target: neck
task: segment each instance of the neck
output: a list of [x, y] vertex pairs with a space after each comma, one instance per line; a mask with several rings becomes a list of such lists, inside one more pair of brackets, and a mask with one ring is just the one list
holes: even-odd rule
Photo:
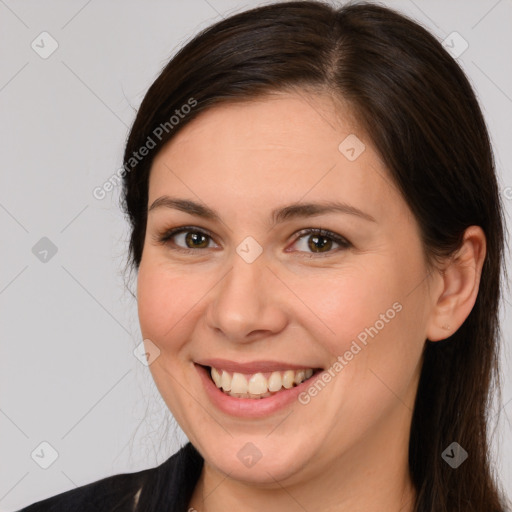
[[224, 474], [206, 461], [189, 506], [199, 512], [223, 512], [227, 510], [234, 510], [275, 512], [284, 510], [302, 512], [380, 512], [383, 510], [397, 512], [413, 512], [416, 493], [409, 474], [408, 457], [408, 437], [403, 430], [392, 424], [385, 428], [381, 428], [378, 434], [374, 433], [363, 438], [347, 452], [333, 459], [328, 463], [320, 461], [321, 473], [303, 478], [296, 478], [294, 482], [275, 481], [275, 485], [256, 485], [236, 480]]
[[209, 472], [206, 465], [194, 491], [190, 505], [189, 512], [218, 512], [228, 510], [243, 510], [249, 512], [264, 510], [268, 512], [281, 512], [282, 510], [302, 512], [364, 512], [382, 512], [382, 510], [397, 512], [413, 512], [416, 495], [414, 488], [409, 478], [405, 477], [398, 484], [395, 479], [393, 488], [386, 488], [384, 483], [374, 486], [376, 480], [366, 481], [359, 494], [353, 489], [345, 493], [347, 487], [339, 484], [337, 489], [324, 485], [309, 486], [305, 488], [284, 487], [271, 489], [258, 489], [253, 486], [247, 486], [224, 476]]

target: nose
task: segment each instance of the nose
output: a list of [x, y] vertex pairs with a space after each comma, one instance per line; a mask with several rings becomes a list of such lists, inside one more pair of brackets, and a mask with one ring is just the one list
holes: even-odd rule
[[230, 260], [231, 267], [213, 290], [206, 314], [207, 325], [227, 340], [234, 343], [248, 343], [277, 334], [285, 328], [288, 320], [287, 313], [279, 297], [283, 297], [283, 285], [268, 267], [263, 253], [250, 264], [235, 252]]

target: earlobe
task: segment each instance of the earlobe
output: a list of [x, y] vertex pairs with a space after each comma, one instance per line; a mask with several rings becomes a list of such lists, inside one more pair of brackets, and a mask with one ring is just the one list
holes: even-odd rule
[[443, 284], [441, 293], [436, 297], [429, 321], [427, 332], [427, 338], [431, 341], [438, 341], [448, 338], [460, 327], [469, 315], [476, 301], [482, 269], [486, 253], [486, 239], [483, 230], [478, 226], [471, 226], [466, 229], [462, 244], [458, 251], [449, 258], [446, 265], [440, 273], [441, 279]]

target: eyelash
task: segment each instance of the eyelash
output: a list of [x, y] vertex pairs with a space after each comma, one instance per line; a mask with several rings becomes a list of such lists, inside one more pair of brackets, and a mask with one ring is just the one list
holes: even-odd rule
[[[316, 235], [330, 239], [341, 247], [328, 251], [324, 253], [320, 252], [318, 253], [310, 252], [308, 257], [320, 257], [327, 256], [345, 249], [352, 247], [351, 243], [343, 237], [335, 233], [325, 229], [317, 228], [308, 228], [297, 232], [293, 243], [295, 243], [300, 239], [307, 235]], [[162, 245], [170, 246], [171, 238], [178, 234], [190, 232], [205, 235], [214, 241], [213, 236], [206, 230], [198, 228], [194, 226], [181, 226], [183, 227], [172, 228], [152, 237], [156, 242]], [[173, 243], [174, 247], [170, 249], [188, 254], [200, 250], [208, 249], [209, 248], [183, 248]]]

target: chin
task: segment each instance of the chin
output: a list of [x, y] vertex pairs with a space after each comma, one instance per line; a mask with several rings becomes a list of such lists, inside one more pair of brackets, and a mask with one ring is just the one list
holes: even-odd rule
[[311, 442], [311, 438], [304, 433], [297, 432], [298, 436], [294, 439], [289, 436], [284, 437], [265, 434], [261, 435], [248, 435], [240, 434], [231, 436], [227, 433], [221, 441], [212, 439], [197, 439], [191, 440], [201, 453], [206, 463], [214, 467], [221, 473], [227, 475], [233, 479], [271, 487], [275, 486], [277, 481], [281, 483], [286, 480], [292, 481], [294, 476], [303, 470], [314, 456], [315, 448]]

